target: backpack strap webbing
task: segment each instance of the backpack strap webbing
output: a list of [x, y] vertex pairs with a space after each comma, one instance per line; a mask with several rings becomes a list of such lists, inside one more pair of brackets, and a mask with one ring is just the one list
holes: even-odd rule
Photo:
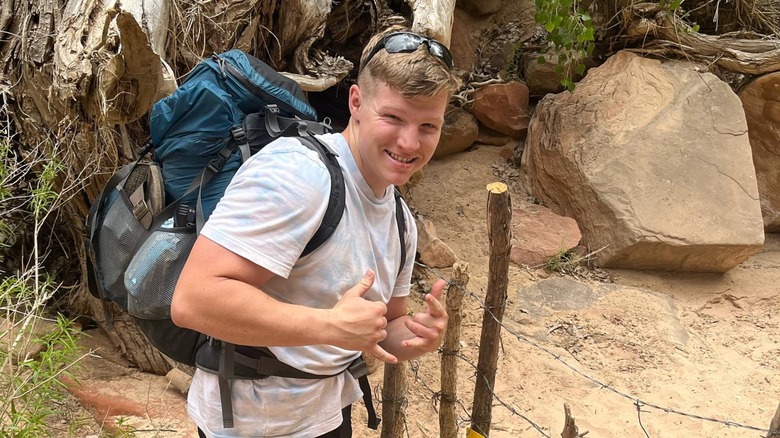
[[376, 430], [380, 422], [373, 405], [372, 394], [368, 377], [368, 368], [362, 356], [357, 357], [342, 373], [330, 375], [317, 375], [302, 371], [278, 360], [274, 354], [266, 347], [243, 347], [209, 338], [208, 342], [198, 349], [197, 367], [207, 372], [217, 374], [222, 412], [223, 428], [234, 428], [231, 392], [231, 384], [234, 379], [261, 379], [271, 376], [305, 379], [321, 379], [333, 377], [347, 371], [353, 378], [357, 379], [362, 392], [368, 415], [368, 427]]
[[377, 415], [373, 405], [372, 393], [369, 381], [367, 375], [358, 378], [359, 387], [363, 393], [363, 399], [367, 410], [368, 422], [368, 427], [373, 430], [377, 430], [381, 420]]
[[303, 145], [317, 152], [320, 156], [330, 175], [331, 186], [329, 202], [321, 224], [319, 228], [312, 237], [302, 252], [301, 257], [306, 256], [321, 246], [333, 233], [337, 227], [343, 215], [346, 202], [346, 192], [345, 183], [342, 171], [337, 159], [337, 154], [326, 145], [314, 136], [307, 135], [298, 138]]
[[233, 413], [231, 395], [231, 381], [235, 377], [234, 369], [235, 345], [224, 343], [219, 356], [218, 378], [223, 424], [223, 428], [234, 428]]
[[407, 255], [406, 252], [406, 246], [405, 237], [406, 229], [405, 216], [403, 208], [403, 201], [402, 196], [399, 190], [395, 187], [394, 191], [396, 208], [396, 218], [401, 246], [400, 245], [401, 257], [398, 274], [399, 276], [405, 265]]

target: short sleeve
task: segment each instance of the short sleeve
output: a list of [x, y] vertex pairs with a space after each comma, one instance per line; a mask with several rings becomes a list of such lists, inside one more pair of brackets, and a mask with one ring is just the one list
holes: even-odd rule
[[238, 170], [212, 215], [206, 223], [201, 234], [225, 248], [286, 279], [305, 247], [320, 225], [329, 201], [330, 191], [330, 177], [327, 169], [316, 152], [303, 146], [298, 140], [285, 138], [275, 141], [253, 156]]

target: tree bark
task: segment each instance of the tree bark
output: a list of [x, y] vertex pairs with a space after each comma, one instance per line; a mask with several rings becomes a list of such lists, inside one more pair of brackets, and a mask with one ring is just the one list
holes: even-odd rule
[[645, 40], [641, 47], [630, 50], [643, 53], [671, 54], [684, 59], [700, 61], [708, 65], [716, 65], [731, 72], [755, 75], [764, 74], [780, 70], [780, 51], [776, 39], [766, 39], [759, 35], [746, 32], [727, 34], [715, 36], [698, 33], [658, 3], [637, 3], [623, 9], [622, 13], [627, 24], [626, 36]]
[[[334, 3], [329, 0], [249, 0], [245, 2], [137, 0], [4, 0], [0, 1], [0, 116], [9, 122], [0, 127], [1, 140], [11, 142], [13, 150], [23, 159], [43, 154], [56, 159], [63, 165], [54, 189], [63, 203], [51, 225], [61, 243], [68, 272], [81, 272], [80, 278], [72, 280], [69, 304], [73, 313], [91, 317], [106, 331], [113, 342], [142, 370], [164, 375], [174, 364], [154, 350], [129, 317], [109, 305], [114, 324], [107, 324], [103, 304], [91, 296], [86, 287], [84, 221], [90, 205], [114, 170], [137, 157], [135, 152], [149, 139], [146, 117], [154, 102], [176, 89], [176, 78], [182, 78], [202, 58], [234, 48], [242, 49], [296, 79], [309, 91], [322, 91], [338, 83], [353, 71], [363, 44], [381, 25], [383, 18], [392, 13], [383, 1], [346, 0]], [[416, 9], [436, 7], [439, 15], [452, 17], [455, 0], [416, 0]], [[20, 240], [29, 233], [23, 220], [14, 226]], [[451, 23], [437, 24], [435, 32], [449, 37]], [[356, 47], [343, 55], [338, 49]]]

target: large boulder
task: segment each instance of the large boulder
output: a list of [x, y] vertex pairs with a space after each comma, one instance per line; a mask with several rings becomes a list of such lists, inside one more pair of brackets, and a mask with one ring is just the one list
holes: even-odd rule
[[780, 73], [776, 72], [758, 78], [750, 83], [740, 92], [740, 96], [746, 117], [758, 185], [765, 230], [767, 232], [780, 232]]
[[526, 133], [530, 117], [528, 109], [529, 105], [529, 92], [527, 86], [521, 82], [512, 81], [507, 83], [487, 85], [476, 90], [473, 95], [474, 101], [471, 111], [480, 123], [491, 129], [513, 138], [519, 138]]
[[696, 71], [688, 63], [649, 60], [627, 52], [619, 52], [600, 67], [591, 70], [574, 92], [549, 95], [541, 100], [531, 121], [522, 161], [521, 175], [528, 190], [558, 213], [576, 219], [583, 233], [583, 241], [591, 251], [602, 250], [596, 254], [596, 262], [605, 267], [669, 270], [726, 272], [762, 248], [764, 237], [758, 191], [744, 113], [739, 99], [726, 84], [712, 74]]
[[575, 220], [567, 217], [560, 216], [543, 206], [531, 204], [525, 204], [513, 209], [511, 228], [514, 241], [510, 253], [510, 261], [520, 266], [542, 267], [548, 259], [572, 249], [578, 245], [581, 238], [581, 233]]
[[477, 140], [479, 132], [479, 127], [476, 118], [470, 113], [462, 108], [450, 107], [445, 114], [444, 121], [439, 142], [433, 156], [434, 159], [439, 159], [465, 150], [471, 146]]

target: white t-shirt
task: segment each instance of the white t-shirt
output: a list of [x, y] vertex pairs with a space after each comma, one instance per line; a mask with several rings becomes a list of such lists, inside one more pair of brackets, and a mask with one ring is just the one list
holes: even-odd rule
[[[415, 224], [408, 208], [404, 208], [406, 228], [406, 262], [400, 274], [401, 250], [393, 187], [389, 187], [381, 198], [376, 197], [361, 174], [345, 140], [339, 133], [317, 136], [336, 152], [344, 175], [346, 194], [345, 212], [333, 235], [313, 253], [299, 259], [300, 254], [321, 223], [330, 195], [330, 176], [319, 155], [292, 137], [275, 141], [253, 156], [239, 169], [202, 231], [209, 239], [277, 275], [263, 285], [263, 291], [278, 300], [318, 308], [332, 308], [346, 291], [355, 285], [370, 268], [376, 273], [375, 281], [365, 299], [387, 302], [392, 298], [409, 295], [417, 236]], [[197, 370], [188, 395], [188, 412], [195, 422], [209, 437], [315, 437], [337, 428], [341, 422], [341, 409], [359, 400], [362, 394], [355, 379], [345, 372], [331, 378], [314, 380], [271, 377], [260, 380], [237, 380], [231, 385], [235, 428], [223, 429], [217, 375]], [[360, 354], [329, 345], [313, 345], [302, 347], [270, 347], [280, 360], [301, 370], [322, 375], [337, 374]]]

